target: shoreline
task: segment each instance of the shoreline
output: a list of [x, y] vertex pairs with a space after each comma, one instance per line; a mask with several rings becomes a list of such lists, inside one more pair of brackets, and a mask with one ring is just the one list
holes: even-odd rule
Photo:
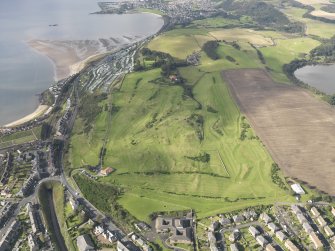
[[3, 126], [3, 127], [8, 128], [17, 126], [23, 124], [36, 118], [42, 115], [48, 110], [49, 106], [45, 105], [39, 104], [35, 111], [27, 115], [22, 118], [18, 119]]
[[[57, 44], [58, 41], [45, 41], [36, 39], [32, 39], [34, 40], [25, 41], [28, 47], [36, 53], [43, 56], [49, 60], [53, 67], [54, 73], [53, 80], [57, 82], [70, 76], [78, 73], [86, 67], [90, 63], [104, 56], [117, 51], [121, 48], [115, 48], [111, 50], [97, 53], [96, 52], [91, 55], [89, 55], [83, 59], [81, 59], [74, 49], [67, 47], [62, 44]], [[17, 126], [23, 124], [36, 118], [44, 114], [48, 110], [49, 106], [39, 103], [36, 109], [31, 113], [21, 118], [9, 123], [5, 125], [0, 125], [0, 127], [8, 128]], [[162, 26], [158, 31], [151, 35], [158, 34], [165, 27], [166, 23], [164, 16], [155, 13], [147, 12], [141, 12], [142, 13], [150, 14], [156, 16], [163, 18], [164, 22]]]

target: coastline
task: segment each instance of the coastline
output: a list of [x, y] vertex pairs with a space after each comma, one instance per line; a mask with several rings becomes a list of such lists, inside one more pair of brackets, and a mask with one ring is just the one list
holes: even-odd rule
[[[53, 66], [54, 72], [54, 81], [59, 81], [66, 78], [70, 76], [79, 73], [83, 69], [90, 63], [108, 54], [115, 52], [121, 48], [116, 47], [107, 51], [98, 51], [93, 48], [89, 43], [87, 46], [87, 55], [78, 55], [71, 41], [61, 41], [43, 40], [33, 39], [26, 42], [30, 49], [39, 54], [45, 57], [50, 61]], [[8, 128], [17, 126], [32, 120], [44, 114], [48, 110], [49, 106], [40, 103], [36, 109], [31, 113], [21, 118], [2, 126]], [[163, 28], [165, 27], [166, 23], [164, 16], [155, 13], [144, 11], [139, 12], [149, 14], [163, 18], [164, 23], [158, 32], [154, 34], [160, 33]], [[66, 43], [70, 42], [70, 46]]]
[[5, 125], [2, 127], [14, 127], [32, 120], [40, 116], [46, 112], [50, 106], [39, 104], [35, 111], [30, 114], [29, 114], [24, 117], [12, 122]]

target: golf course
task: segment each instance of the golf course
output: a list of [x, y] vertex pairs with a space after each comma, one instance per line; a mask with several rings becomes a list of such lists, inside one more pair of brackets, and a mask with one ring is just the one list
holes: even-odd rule
[[[96, 183], [104, 187], [110, 185], [119, 187], [122, 191], [117, 203], [139, 220], [150, 222], [149, 215], [154, 212], [186, 210], [194, 209], [198, 218], [202, 218], [252, 206], [295, 201], [282, 171], [275, 172], [273, 168], [275, 162], [251, 125], [246, 115], [241, 112], [232, 95], [230, 88], [222, 74], [222, 70], [245, 69], [261, 69], [267, 72], [274, 82], [284, 85], [293, 85], [282, 67], [296, 59], [309, 59], [310, 51], [335, 34], [335, 24], [302, 17], [306, 9], [290, 6], [290, 2], [285, 2], [285, 6], [281, 6], [281, 12], [292, 22], [299, 22], [304, 25], [304, 33], [287, 32], [276, 27], [255, 28], [245, 26], [253, 22], [250, 18], [232, 19], [221, 16], [194, 21], [184, 27], [178, 26], [162, 33], [146, 44], [138, 56], [138, 70], [126, 75], [114, 89], [95, 104], [98, 111], [89, 124], [81, 116], [76, 120], [67, 157], [67, 167], [70, 174], [78, 175], [78, 169], [84, 169], [93, 174], [89, 167], [101, 164], [103, 168], [112, 167], [115, 171], [107, 177], [98, 176]], [[196, 55], [198, 63], [185, 64], [190, 55]], [[159, 60], [169, 63], [167, 67], [155, 66]], [[279, 3], [273, 0], [273, 5], [278, 7]], [[102, 95], [98, 91], [90, 95]]]

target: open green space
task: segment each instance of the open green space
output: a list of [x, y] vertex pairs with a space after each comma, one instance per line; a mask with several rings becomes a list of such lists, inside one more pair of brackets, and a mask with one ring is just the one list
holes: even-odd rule
[[41, 126], [38, 126], [30, 130], [24, 131], [20, 131], [9, 135], [5, 135], [0, 137], [0, 148], [8, 147], [13, 145], [27, 143], [41, 138]]
[[[239, 35], [233, 40], [228, 28], [220, 35], [218, 27], [225, 24], [226, 20], [215, 19], [196, 21], [188, 28], [178, 28], [158, 36], [147, 45], [148, 49], [164, 52], [179, 60], [184, 60], [195, 51], [200, 51], [200, 65], [194, 66], [180, 67], [173, 72], [184, 81], [178, 82], [162, 76], [160, 68], [150, 69], [156, 61], [141, 56], [139, 60], [146, 70], [128, 74], [125, 78], [120, 89], [112, 92], [106, 100], [99, 103], [99, 107], [105, 107], [108, 102], [113, 104], [113, 110], [104, 109], [93, 119], [91, 130], [86, 131], [82, 118], [77, 119], [71, 140], [69, 157], [72, 170], [88, 165], [97, 166], [104, 140], [106, 140], [103, 166], [111, 166], [117, 170], [109, 176], [98, 178], [102, 188], [111, 183], [123, 189], [117, 202], [138, 219], [148, 221], [148, 216], [153, 212], [195, 209], [199, 218], [261, 204], [271, 204], [277, 201], [293, 201], [293, 198], [280, 180], [284, 180], [280, 171], [275, 173], [275, 184], [272, 170], [273, 161], [268, 152], [250, 127], [246, 118], [240, 112], [230, 94], [229, 90], [220, 73], [223, 69], [246, 68], [266, 68], [276, 82], [290, 83], [282, 69], [283, 65], [297, 58], [306, 58], [311, 50], [321, 43], [311, 38], [270, 30], [258, 30], [234, 29], [234, 33]], [[202, 49], [206, 42], [215, 40], [211, 32], [220, 36], [216, 52], [219, 58], [213, 61]], [[112, 207], [110, 201], [106, 200], [107, 205], [100, 205], [106, 212]], [[307, 20], [314, 25], [323, 25], [313, 20]], [[246, 39], [248, 34], [255, 36]], [[112, 111], [111, 122], [108, 117]], [[106, 130], [110, 125], [112, 130]]]
[[[144, 72], [128, 74], [120, 91], [113, 93], [113, 104], [120, 109], [112, 116], [112, 129], [108, 138], [107, 150], [105, 158], [105, 165], [115, 167], [117, 171], [108, 177], [100, 178], [100, 182], [117, 184], [125, 190], [119, 201], [122, 206], [139, 219], [148, 221], [148, 215], [155, 211], [168, 211], [194, 208], [200, 217], [208, 216], [217, 213], [259, 204], [269, 204], [279, 200], [289, 200], [289, 194], [273, 183], [270, 176], [272, 159], [249, 127], [246, 139], [241, 140], [242, 124], [246, 122], [242, 117], [218, 71], [211, 73], [205, 73], [193, 66], [180, 69], [183, 76], [193, 88], [194, 98], [186, 97], [180, 85], [162, 83], [157, 80], [161, 78], [159, 69]], [[88, 141], [85, 147], [89, 153], [99, 150], [90, 140], [97, 140], [91, 135], [80, 134], [74, 136], [71, 149], [74, 154], [82, 148], [77, 142]], [[97, 165], [97, 159], [83, 155], [72, 155], [79, 168], [83, 163]], [[208, 162], [196, 161], [192, 159], [202, 153], [207, 153], [211, 156]], [[102, 123], [99, 114], [95, 128]], [[200, 125], [196, 122], [200, 117], [204, 122]], [[82, 164], [77, 158], [83, 159]]]
[[331, 38], [335, 33], [335, 25], [330, 23], [326, 23], [321, 21], [316, 20], [307, 18], [303, 18], [303, 16], [307, 11], [306, 9], [298, 8], [290, 6], [287, 6], [284, 10], [283, 8], [284, 13], [290, 17], [291, 19], [302, 22], [306, 27], [305, 31], [307, 35], [313, 35], [318, 36], [322, 38]]

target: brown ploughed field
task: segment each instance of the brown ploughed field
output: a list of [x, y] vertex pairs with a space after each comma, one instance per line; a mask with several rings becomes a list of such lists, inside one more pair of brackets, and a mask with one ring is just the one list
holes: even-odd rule
[[335, 109], [326, 103], [321, 101], [314, 97], [308, 91], [298, 87], [274, 83], [265, 70], [257, 69], [243, 69], [241, 70], [229, 70], [223, 71], [223, 77], [229, 85], [232, 94], [239, 106], [241, 110], [246, 116], [259, 137], [266, 146], [273, 158], [279, 165], [287, 176], [300, 179], [317, 188], [330, 194], [335, 196]]

